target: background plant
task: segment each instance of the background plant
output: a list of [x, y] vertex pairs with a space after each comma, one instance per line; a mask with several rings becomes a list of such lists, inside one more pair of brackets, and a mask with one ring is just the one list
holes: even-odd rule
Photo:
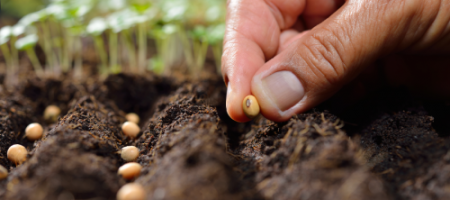
[[[198, 75], [202, 71], [209, 54], [219, 68], [222, 48], [222, 41], [225, 28], [224, 24], [226, 0], [70, 0], [53, 0], [42, 9], [22, 17], [16, 25], [4, 28], [0, 35], [0, 46], [7, 65], [10, 70], [18, 67], [17, 47], [27, 52], [28, 57], [37, 73], [41, 76], [54, 75], [58, 76], [62, 73], [70, 73], [77, 77], [82, 77], [84, 61], [83, 56], [83, 51], [92, 45], [95, 50], [98, 61], [97, 71], [104, 75], [125, 71], [131, 73], [142, 73], [149, 70], [159, 73], [170, 72], [173, 67], [185, 66], [186, 71], [194, 75]], [[36, 54], [33, 50], [35, 46], [40, 46], [45, 56], [45, 64], [34, 58]], [[25, 38], [31, 43], [25, 48], [23, 44]], [[32, 45], [32, 39], [36, 39], [36, 43]], [[156, 53], [148, 50], [155, 49]]]

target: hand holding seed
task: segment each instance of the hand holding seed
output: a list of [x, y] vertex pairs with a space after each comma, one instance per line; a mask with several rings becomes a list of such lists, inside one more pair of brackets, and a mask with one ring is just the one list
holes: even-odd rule
[[[450, 30], [448, 26], [450, 22], [449, 12], [440, 12], [449, 10], [450, 0], [438, 1], [419, 0], [415, 1], [325, 0], [297, 0], [293, 1], [277, 0], [228, 0], [227, 27], [224, 40], [224, 49], [222, 70], [227, 87], [227, 111], [231, 118], [239, 122], [249, 121], [253, 116], [246, 113], [242, 106], [242, 100], [251, 93], [258, 101], [263, 116], [274, 121], [285, 121], [295, 114], [307, 111], [334, 95], [342, 88], [346, 89], [348, 100], [353, 101], [364, 96], [367, 92], [383, 85], [405, 86], [420, 94], [446, 99], [450, 99], [450, 79], [448, 79], [450, 58]], [[384, 66], [373, 65], [374, 61], [382, 57]]]

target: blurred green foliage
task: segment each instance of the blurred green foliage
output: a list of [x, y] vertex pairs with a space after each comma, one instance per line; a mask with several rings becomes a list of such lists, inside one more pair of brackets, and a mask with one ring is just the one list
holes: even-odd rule
[[39, 10], [45, 7], [46, 4], [48, 4], [48, 0], [1, 0], [1, 4], [0, 17], [5, 17], [18, 19], [32, 12], [38, 11]]
[[[170, 71], [172, 66], [181, 65], [187, 66], [187, 71], [196, 77], [203, 68], [209, 48], [213, 53], [216, 66], [220, 67], [223, 37], [225, 29], [226, 0], [46, 0], [7, 0], [2, 8], [8, 10], [10, 16], [21, 17], [15, 25], [2, 27], [0, 37], [3, 42], [0, 46], [4, 53], [12, 52], [9, 66], [12, 68], [17, 61], [16, 50], [27, 50], [30, 58], [34, 55], [33, 48], [20, 48], [29, 42], [32, 47], [36, 44], [42, 48], [46, 57], [45, 72], [52, 73], [68, 72], [74, 68], [74, 74], [82, 75], [83, 51], [86, 39], [93, 40], [100, 61], [98, 70], [102, 73], [117, 73], [123, 70], [126, 65], [132, 72], [141, 73], [147, 70], [158, 72]], [[149, 40], [153, 40], [155, 44], [156, 54], [152, 55], [148, 53]], [[41, 69], [39, 65], [34, 69]], [[34, 40], [24, 40], [30, 38]], [[33, 41], [33, 45], [28, 41]]]

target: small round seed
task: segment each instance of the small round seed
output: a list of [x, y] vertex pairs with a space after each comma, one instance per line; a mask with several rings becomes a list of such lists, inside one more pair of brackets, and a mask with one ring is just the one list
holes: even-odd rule
[[44, 112], [44, 119], [49, 122], [56, 122], [61, 112], [60, 108], [54, 105], [50, 105], [48, 106], [47, 106]]
[[25, 136], [26, 136], [28, 140], [34, 141], [40, 139], [42, 137], [43, 133], [43, 127], [38, 123], [30, 123], [25, 130]]
[[24, 146], [17, 144], [15, 144], [10, 147], [7, 152], [7, 156], [9, 160], [17, 165], [23, 163], [27, 158], [27, 150]]
[[4, 166], [0, 165], [0, 180], [4, 179], [8, 176], [8, 172], [6, 168]]
[[127, 121], [122, 126], [122, 130], [125, 135], [129, 137], [134, 138], [139, 134], [140, 130], [139, 126], [135, 123]]
[[125, 164], [118, 169], [118, 173], [120, 176], [121, 174], [124, 179], [129, 180], [133, 179], [139, 176], [140, 174], [141, 169], [142, 169], [141, 165], [135, 162], [131, 162]]
[[121, 155], [122, 159], [128, 162], [130, 162], [134, 161], [138, 158], [140, 153], [138, 148], [134, 146], [127, 146], [123, 148], [122, 147]]
[[243, 109], [244, 113], [248, 118], [252, 119], [259, 115], [260, 111], [259, 103], [253, 95], [249, 95], [245, 97], [243, 101]]
[[146, 196], [146, 194], [144, 189], [140, 184], [134, 183], [130, 183], [126, 184], [120, 188], [117, 194], [117, 199], [120, 200], [144, 200]]
[[138, 115], [135, 113], [129, 113], [124, 117], [128, 120], [127, 121], [133, 122], [137, 124], [139, 124], [140, 119]]

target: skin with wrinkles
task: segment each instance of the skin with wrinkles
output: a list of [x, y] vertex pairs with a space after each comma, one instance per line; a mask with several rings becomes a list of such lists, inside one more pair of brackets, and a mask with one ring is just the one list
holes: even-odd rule
[[[362, 96], [378, 85], [387, 84], [398, 86], [403, 85], [418, 93], [438, 98], [450, 98], [450, 90], [447, 86], [450, 82], [445, 75], [450, 73], [449, 61], [450, 47], [450, 0], [427, 1], [423, 0], [396, 1], [382, 0], [245, 0], [228, 0], [227, 27], [225, 37], [222, 70], [228, 88], [227, 97], [227, 111], [231, 118], [242, 123], [249, 120], [243, 112], [241, 103], [245, 96], [253, 94], [260, 104], [262, 115], [271, 120], [278, 121], [288, 120], [292, 115], [306, 111], [329, 98], [343, 88], [352, 88], [351, 96]], [[292, 72], [299, 80], [304, 90], [304, 94], [300, 100], [288, 109], [281, 109], [274, 102], [273, 98], [264, 86], [263, 79], [279, 71]], [[381, 58], [384, 64], [382, 69], [374, 69], [373, 61]], [[298, 98], [287, 96], [283, 98]]]

